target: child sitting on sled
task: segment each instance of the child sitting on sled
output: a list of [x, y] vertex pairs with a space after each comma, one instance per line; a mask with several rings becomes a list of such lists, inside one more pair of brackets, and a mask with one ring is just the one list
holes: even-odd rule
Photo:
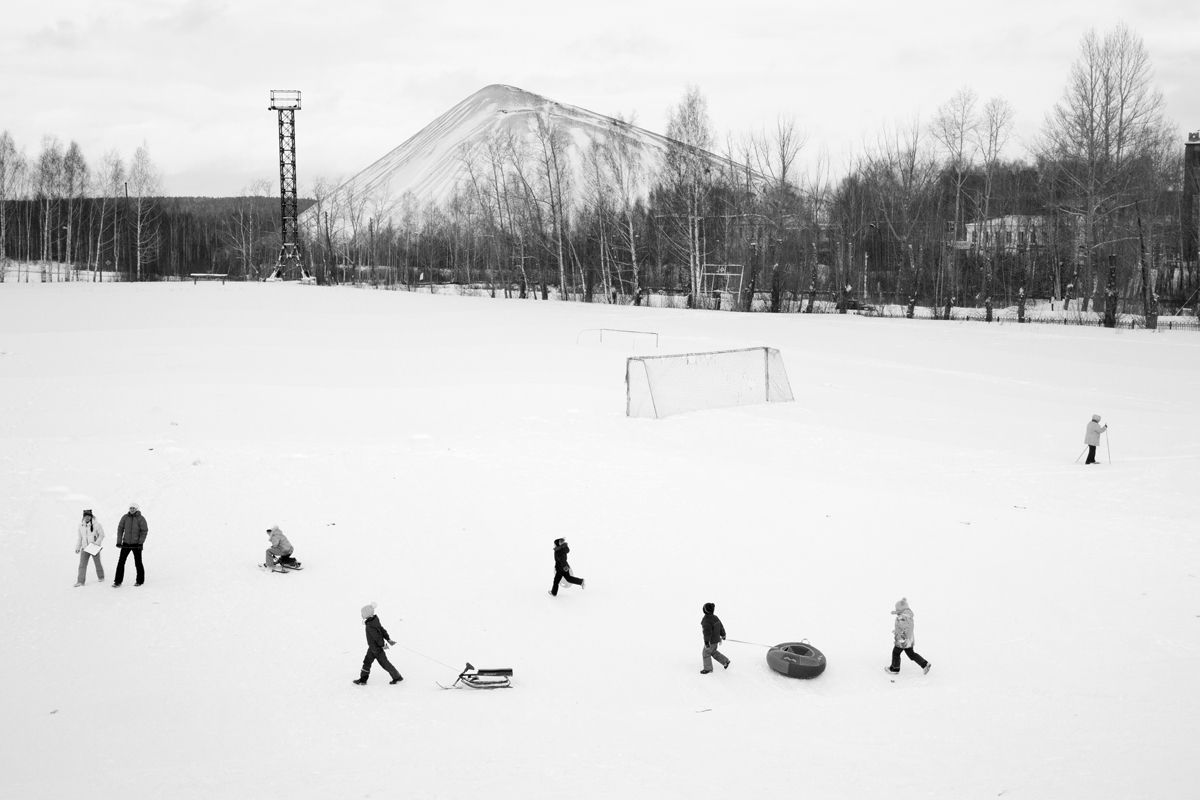
[[270, 541], [270, 547], [266, 550], [265, 567], [276, 572], [286, 572], [285, 567], [292, 568], [299, 568], [299, 563], [292, 556], [294, 549], [290, 542], [278, 526], [274, 526], [266, 531]]

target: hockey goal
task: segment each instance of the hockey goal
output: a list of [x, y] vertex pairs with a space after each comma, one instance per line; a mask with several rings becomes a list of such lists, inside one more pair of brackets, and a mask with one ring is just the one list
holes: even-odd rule
[[659, 356], [631, 357], [627, 359], [626, 385], [627, 391], [627, 417], [658, 418], [690, 411], [767, 402], [793, 401], [793, 396], [780, 353], [774, 348], [759, 347], [746, 349]]

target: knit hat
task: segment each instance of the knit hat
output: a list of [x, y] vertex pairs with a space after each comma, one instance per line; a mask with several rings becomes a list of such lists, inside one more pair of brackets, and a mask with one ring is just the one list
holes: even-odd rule
[[83, 516], [86, 517], [92, 517], [93, 513], [91, 509], [85, 509], [83, 512]]
[[375, 609], [377, 604], [373, 602], [371, 604], [364, 606], [361, 610], [361, 614], [364, 620], [368, 619], [375, 615]]
[[711, 614], [715, 612], [715, 604], [710, 602], [703, 604], [702, 610], [704, 614]]
[[140, 509], [137, 503], [132, 502], [129, 504], [129, 508], [134, 511], [140, 511]]
[[1092, 417], [1092, 421], [1098, 422], [1101, 420], [1101, 416], [1098, 414], [1094, 414]]
[[898, 614], [905, 610], [909, 610], [909, 606], [908, 602], [905, 598], [901, 598], [895, 605], [895, 610], [890, 614]]

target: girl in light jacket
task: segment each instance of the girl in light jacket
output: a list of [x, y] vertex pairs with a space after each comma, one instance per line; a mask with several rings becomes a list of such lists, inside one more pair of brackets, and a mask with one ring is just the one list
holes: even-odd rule
[[98, 580], [104, 581], [104, 572], [98, 548], [94, 554], [88, 552], [85, 548], [91, 545], [101, 546], [105, 535], [101, 524], [94, 518], [91, 510], [84, 510], [82, 518], [78, 528], [77, 541], [75, 552], [80, 556], [79, 560], [76, 587], [84, 586], [89, 557], [94, 559], [95, 569]]
[[900, 599], [895, 605], [895, 609], [890, 613], [897, 616], [894, 627], [894, 644], [890, 666], [885, 668], [888, 672], [895, 674], [900, 672], [900, 656], [903, 652], [922, 669], [924, 673], [928, 673], [931, 665], [928, 661], [914, 651], [915, 640], [914, 629], [914, 615], [905, 597]]

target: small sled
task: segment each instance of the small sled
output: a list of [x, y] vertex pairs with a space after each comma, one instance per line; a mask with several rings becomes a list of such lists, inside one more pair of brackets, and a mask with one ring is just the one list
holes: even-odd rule
[[445, 690], [455, 688], [460, 684], [471, 688], [482, 689], [510, 688], [513, 672], [512, 668], [502, 669], [477, 669], [467, 661], [464, 671], [460, 673], [455, 682], [449, 686], [438, 685]]
[[[281, 561], [275, 563], [282, 568], [283, 573], [304, 569], [299, 561], [285, 562]], [[276, 570], [261, 563], [257, 565], [261, 571], [270, 573], [271, 572], [280, 572], [280, 570]]]

